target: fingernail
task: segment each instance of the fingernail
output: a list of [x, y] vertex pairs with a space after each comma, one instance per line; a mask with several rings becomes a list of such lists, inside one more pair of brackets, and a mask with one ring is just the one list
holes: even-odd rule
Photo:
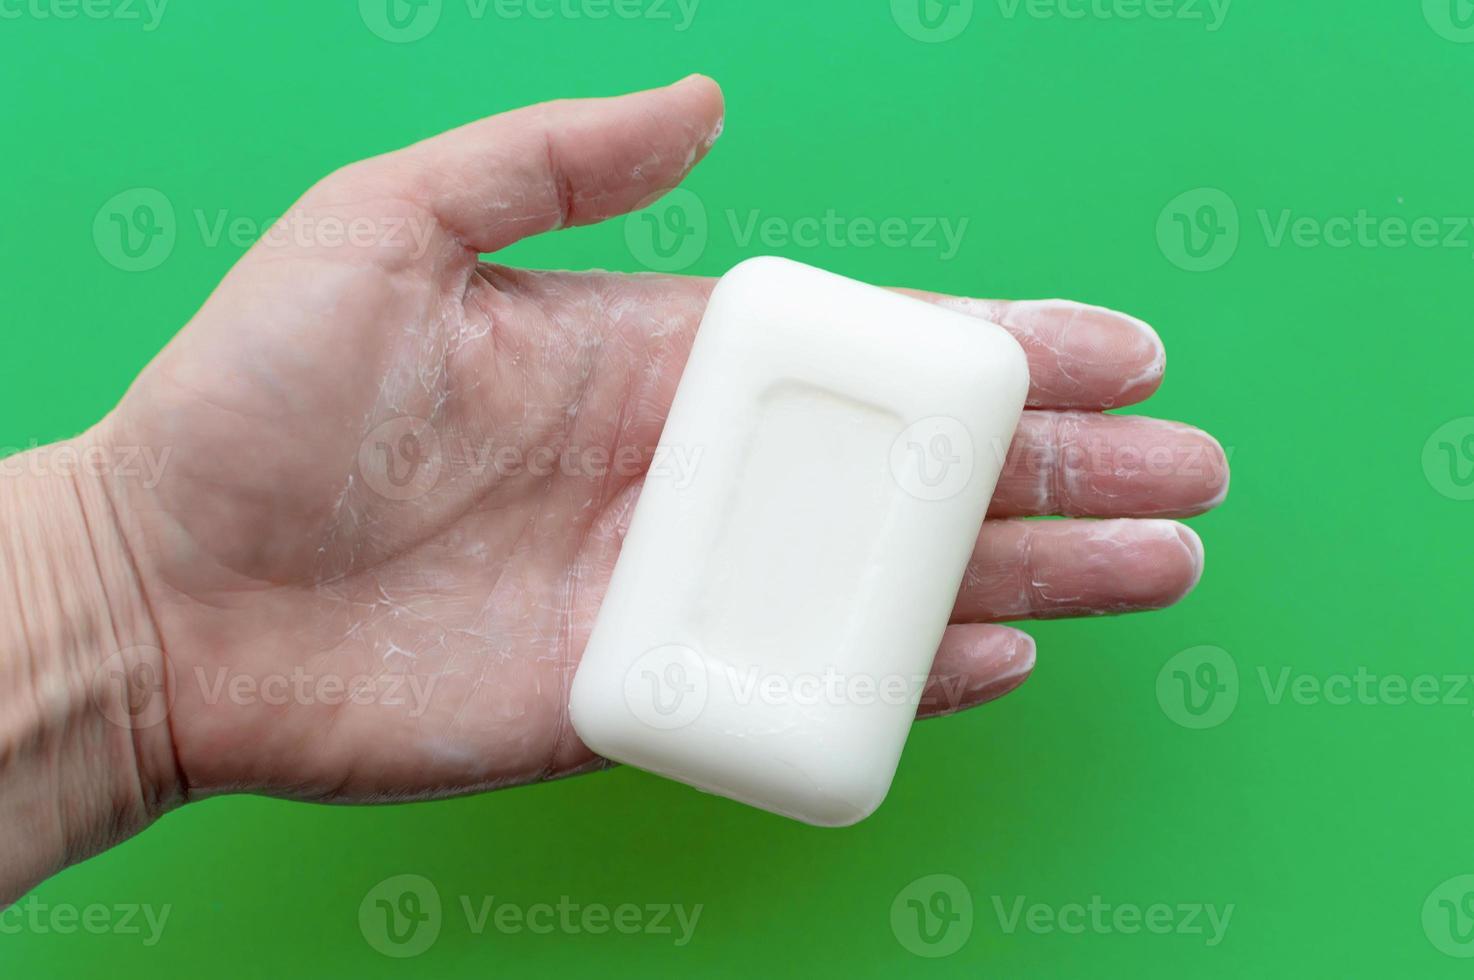
[[1184, 524], [1178, 523], [1173, 526], [1181, 541], [1192, 556], [1195, 566], [1195, 573], [1191, 584], [1184, 593], [1184, 597], [1193, 591], [1201, 581], [1205, 567], [1205, 551], [1203, 543], [1199, 535], [1191, 528]]
[[1000, 698], [1020, 687], [1032, 673], [1037, 661], [1037, 644], [1032, 636], [1021, 631], [1015, 631], [1015, 642], [1013, 648], [999, 666], [998, 672], [979, 688], [976, 694], [976, 703], [980, 704]]
[[[1108, 308], [1064, 300], [1017, 301], [1006, 308], [1004, 322], [1012, 329], [1048, 349], [1079, 374], [1079, 384], [1094, 391], [1111, 390], [1114, 396], [1103, 400], [1107, 406], [1141, 400], [1157, 388], [1165, 373], [1166, 349], [1157, 331], [1143, 320]], [[1060, 392], [1041, 392], [1044, 402], [1055, 396], [1075, 394], [1069, 390]]]
[[1228, 464], [1228, 457], [1220, 441], [1208, 433], [1202, 433], [1211, 445], [1216, 454], [1216, 461], [1220, 463], [1216, 468], [1217, 474], [1221, 475], [1221, 483], [1212, 497], [1205, 502], [1205, 509], [1212, 509], [1221, 505], [1227, 498], [1231, 481], [1231, 470]]

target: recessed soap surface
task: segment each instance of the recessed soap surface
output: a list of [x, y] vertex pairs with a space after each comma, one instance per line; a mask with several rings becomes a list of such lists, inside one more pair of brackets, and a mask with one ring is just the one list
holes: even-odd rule
[[[740, 671], [812, 669], [844, 665], [849, 632], [863, 625], [854, 616], [855, 600], [876, 601], [874, 569], [883, 558], [881, 533], [903, 494], [889, 473], [887, 454], [901, 424], [893, 414], [817, 388], [785, 382], [767, 391], [757, 404], [757, 418], [741, 454], [738, 477], [727, 486], [726, 518], [696, 582], [694, 611], [684, 633], [701, 639], [703, 652], [724, 668]], [[814, 588], [819, 575], [828, 577], [822, 588]]]
[[1016, 342], [992, 325], [782, 259], [745, 262], [721, 281], [714, 293], [662, 436], [662, 450], [695, 462], [681, 477], [656, 470], [647, 480], [574, 686], [570, 707], [575, 730], [597, 753], [817, 825], [851, 824], [874, 811], [888, 788], [1027, 391], [1027, 365]]

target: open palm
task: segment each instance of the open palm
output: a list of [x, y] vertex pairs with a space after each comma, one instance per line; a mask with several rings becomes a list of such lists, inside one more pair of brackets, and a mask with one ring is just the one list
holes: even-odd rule
[[[568, 726], [567, 694], [712, 284], [702, 279], [515, 271], [478, 260], [526, 236], [628, 213], [676, 186], [712, 145], [722, 126], [722, 95], [711, 80], [695, 77], [668, 88], [616, 99], [548, 104], [499, 116], [337, 173], [307, 193], [280, 227], [240, 262], [196, 317], [92, 436], [116, 448], [145, 447], [168, 462], [157, 485], [115, 479], [110, 488], [169, 667], [167, 721], [181, 776], [191, 797], [243, 789], [309, 799], [360, 801], [432, 797], [557, 776], [601, 764]], [[1186, 426], [1100, 412], [1146, 398], [1160, 382], [1164, 360], [1157, 336], [1133, 319], [1080, 304], [991, 302], [924, 296], [1009, 327], [1027, 349], [1035, 384], [993, 506], [996, 519], [1050, 514], [1115, 520], [989, 521], [981, 536], [922, 710], [937, 714], [989, 700], [1021, 684], [1034, 664], [1033, 640], [997, 621], [1163, 607], [1190, 592], [1203, 567], [1197, 537], [1168, 518], [1200, 512], [1223, 499], [1228, 469], [1216, 441]]]

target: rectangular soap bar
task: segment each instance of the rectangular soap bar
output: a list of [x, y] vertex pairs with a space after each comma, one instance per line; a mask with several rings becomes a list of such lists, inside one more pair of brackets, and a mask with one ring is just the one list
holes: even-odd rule
[[842, 827], [870, 815], [886, 795], [1027, 395], [1028, 373], [1024, 351], [998, 326], [786, 260], [762, 257], [740, 264], [716, 286], [662, 434], [662, 458], [686, 460], [682, 467], [655, 467], [646, 481], [571, 693], [571, 722], [584, 743], [603, 756], [812, 824]]

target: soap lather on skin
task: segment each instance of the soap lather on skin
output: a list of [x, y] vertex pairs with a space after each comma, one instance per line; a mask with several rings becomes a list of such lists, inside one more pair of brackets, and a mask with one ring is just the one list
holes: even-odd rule
[[[1163, 520], [1103, 520], [1079, 529], [1067, 522], [1005, 520], [985, 523], [957, 601], [956, 616], [967, 621], [997, 621], [1114, 614], [1165, 608], [1179, 601], [1201, 581], [1205, 555], [1199, 536], [1184, 524]], [[1122, 581], [1117, 571], [1125, 563], [1142, 570], [1128, 581]]]
[[1139, 319], [1105, 308], [1064, 300], [1002, 301], [920, 294], [945, 307], [1003, 326], [1015, 336], [1029, 357], [1034, 381], [1027, 405], [1031, 408], [1077, 407], [1088, 401], [1090, 407], [1108, 408], [1140, 401], [1156, 389], [1165, 374], [1166, 349], [1154, 328]]
[[1029, 410], [1024, 413], [1008, 453], [989, 515], [994, 516], [1186, 517], [1202, 513], [1220, 504], [1228, 492], [1229, 474], [1227, 454], [1215, 438], [1193, 426], [1142, 416], [1112, 415], [1098, 412]]

